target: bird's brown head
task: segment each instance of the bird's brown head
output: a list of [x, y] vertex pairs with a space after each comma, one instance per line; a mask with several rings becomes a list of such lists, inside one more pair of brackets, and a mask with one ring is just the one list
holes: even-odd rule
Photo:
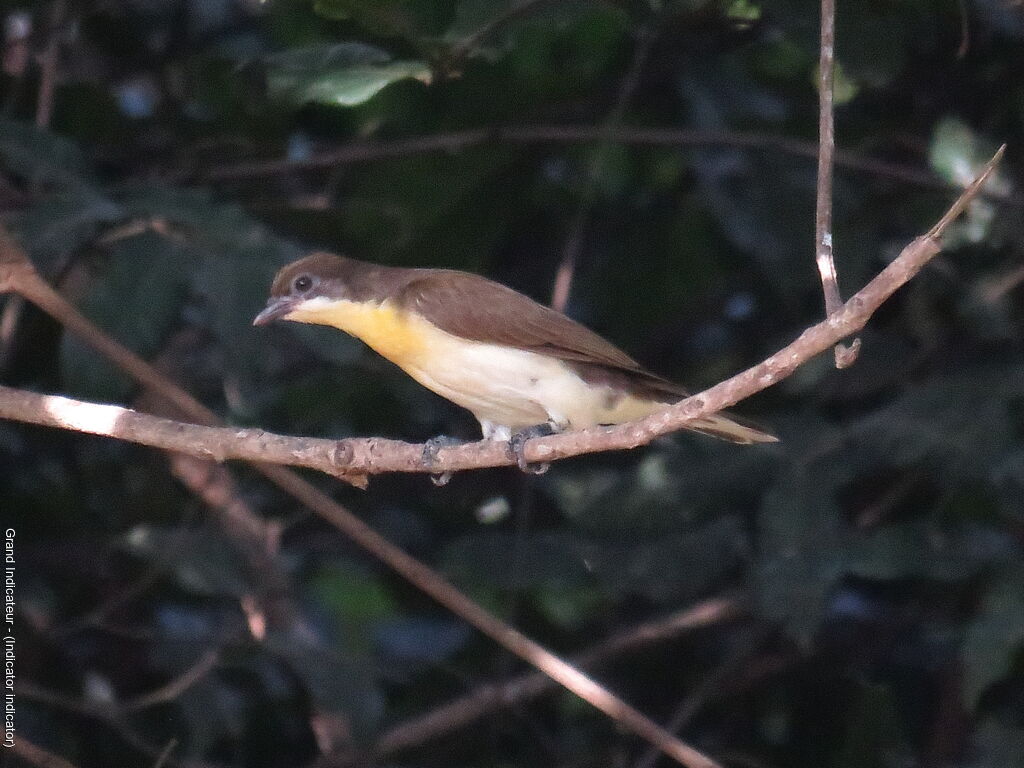
[[337, 255], [321, 252], [302, 258], [283, 267], [274, 278], [267, 305], [253, 320], [253, 325], [264, 325], [279, 319], [316, 322], [312, 316], [319, 310], [333, 303], [341, 301], [380, 301], [385, 298], [376, 286], [374, 276], [385, 268]]

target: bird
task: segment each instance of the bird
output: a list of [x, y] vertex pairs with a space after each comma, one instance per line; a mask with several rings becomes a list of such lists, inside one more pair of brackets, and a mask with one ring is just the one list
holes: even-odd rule
[[[316, 252], [280, 268], [273, 281], [266, 307], [255, 316], [252, 324], [260, 326], [279, 320], [330, 326], [356, 337], [428, 389], [473, 413], [486, 440], [506, 441], [521, 470], [531, 471], [521, 452], [528, 437], [638, 420], [688, 396], [684, 389], [650, 371], [606, 339], [571, 318], [504, 285], [473, 273], [448, 269], [386, 266], [326, 252]], [[777, 437], [717, 412], [688, 423], [686, 429], [741, 444], [777, 442]], [[435, 457], [444, 437], [428, 442], [424, 460]]]

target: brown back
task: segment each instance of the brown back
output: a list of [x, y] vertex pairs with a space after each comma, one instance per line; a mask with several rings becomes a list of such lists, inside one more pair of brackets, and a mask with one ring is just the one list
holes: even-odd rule
[[326, 253], [316, 253], [283, 267], [275, 278], [271, 293], [276, 297], [289, 295], [296, 277], [306, 274], [316, 278], [317, 284], [308, 295], [356, 301], [392, 301], [401, 307], [417, 313], [447, 333], [479, 342], [506, 346], [552, 356], [566, 361], [589, 383], [602, 384], [660, 402], [673, 402], [687, 395], [684, 390], [646, 370], [636, 361], [612, 344], [584, 326], [512, 289], [478, 275], [454, 270], [397, 268], [374, 264]]
[[604, 384], [657, 400], [671, 402], [686, 396], [684, 390], [646, 370], [640, 364], [607, 340], [572, 319], [505, 286], [473, 274], [446, 270], [418, 270], [422, 273], [407, 284], [397, 296], [398, 305], [418, 313], [438, 327], [453, 335], [481, 342], [507, 346], [553, 356], [569, 362], [587, 382]]

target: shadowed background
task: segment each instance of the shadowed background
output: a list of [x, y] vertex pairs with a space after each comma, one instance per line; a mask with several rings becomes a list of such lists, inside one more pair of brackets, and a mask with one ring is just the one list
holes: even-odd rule
[[[388, 264], [451, 267], [482, 273], [548, 303], [561, 273], [569, 312], [657, 372], [696, 390], [759, 360], [822, 316], [821, 289], [813, 259], [818, 4], [804, 0], [678, 0], [662, 3], [340, 0], [66, 2], [2, 4], [5, 37], [0, 98], [0, 212], [41, 273], [112, 336], [155, 363], [233, 424], [325, 437], [380, 435], [418, 442], [441, 433], [475, 438], [476, 422], [342, 334], [321, 328], [251, 328], [277, 267], [316, 247]], [[952, 230], [943, 254], [872, 319], [856, 366], [838, 373], [826, 355], [736, 411], [782, 436], [780, 446], [744, 448], [683, 434], [633, 452], [562, 461], [538, 479], [507, 469], [459, 474], [443, 489], [420, 477], [376, 477], [367, 492], [308, 476], [399, 545], [436, 567], [483, 604], [560, 653], [573, 654], [644, 622], [722, 598], [731, 608], [705, 626], [619, 653], [594, 671], [600, 681], [728, 766], [1015, 766], [1024, 759], [1024, 561], [1024, 359], [1022, 355], [1020, 142], [1024, 135], [1024, 8], [1011, 0], [905, 0], [890, 3], [840, 2], [837, 19], [837, 143], [834, 238], [841, 287], [848, 296], [930, 225], [1003, 140], [1011, 147], [989, 191]], [[372, 749], [397, 723], [524, 669], [243, 466], [221, 468], [87, 436], [0, 423], [0, 512], [17, 533], [18, 734], [80, 765], [150, 766], [169, 744], [171, 764], [221, 766], [341, 764]], [[561, 690], [447, 733], [442, 722], [379, 765], [645, 766], [645, 746]], [[154, 399], [30, 305], [0, 297], [0, 383], [157, 410]]]

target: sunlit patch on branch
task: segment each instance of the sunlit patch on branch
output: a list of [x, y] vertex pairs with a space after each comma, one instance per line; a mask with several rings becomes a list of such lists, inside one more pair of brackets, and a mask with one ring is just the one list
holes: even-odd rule
[[55, 425], [63, 428], [100, 435], [116, 436], [116, 426], [119, 418], [129, 412], [125, 409], [117, 406], [82, 402], [59, 396], [43, 396], [43, 409], [55, 419]]

